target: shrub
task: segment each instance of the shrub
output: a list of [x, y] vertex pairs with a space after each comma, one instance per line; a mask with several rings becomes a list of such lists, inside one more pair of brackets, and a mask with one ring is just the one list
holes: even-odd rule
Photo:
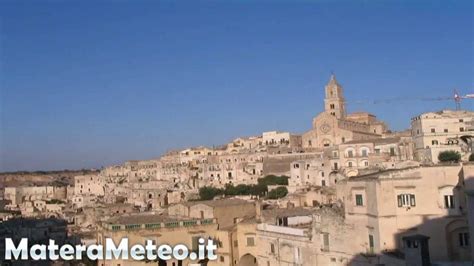
[[269, 186], [270, 185], [288, 185], [288, 181], [289, 177], [285, 176], [278, 176], [272, 175], [268, 175], [266, 176], [258, 179], [258, 184]]
[[256, 185], [251, 186], [251, 195], [258, 196], [264, 196], [268, 191], [268, 187], [265, 185], [258, 184]]
[[271, 199], [277, 199], [285, 197], [288, 193], [288, 191], [286, 187], [279, 187], [272, 190], [268, 193], [268, 198]]
[[439, 153], [438, 158], [439, 161], [442, 162], [458, 162], [461, 158], [461, 156], [459, 152], [452, 150], [447, 150], [449, 151], [444, 151]]
[[212, 187], [208, 186], [206, 186], [199, 189], [199, 196], [201, 200], [211, 200], [215, 197], [219, 195], [222, 195], [223, 193], [222, 189]]

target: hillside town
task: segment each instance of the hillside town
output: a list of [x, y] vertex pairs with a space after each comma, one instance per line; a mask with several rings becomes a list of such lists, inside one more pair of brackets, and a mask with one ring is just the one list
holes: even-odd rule
[[[255, 266], [297, 265], [301, 266], [330, 265], [472, 265], [474, 250], [470, 236], [474, 235], [474, 112], [466, 110], [437, 110], [413, 115], [410, 128], [403, 131], [392, 131], [388, 123], [367, 112], [347, 113], [343, 87], [333, 74], [324, 87], [324, 110], [314, 110], [316, 117], [307, 123], [312, 128], [303, 134], [270, 130], [255, 136], [240, 137], [220, 146], [208, 147], [202, 146], [170, 151], [155, 159], [129, 161], [72, 177], [70, 182], [54, 180], [40, 185], [24, 182], [4, 186], [0, 195], [0, 250], [5, 250], [4, 239], [28, 237], [32, 242], [41, 243], [53, 238], [59, 243], [102, 244], [105, 238], [119, 239], [126, 237], [133, 243], [144, 243], [146, 239], [173, 245], [182, 244], [195, 248], [200, 237], [214, 240], [217, 244], [217, 260], [156, 261], [112, 260], [82, 261], [83, 265], [115, 266], [142, 265], [179, 266], [194, 265]], [[39, 265], [21, 261], [0, 261], [0, 265]]]

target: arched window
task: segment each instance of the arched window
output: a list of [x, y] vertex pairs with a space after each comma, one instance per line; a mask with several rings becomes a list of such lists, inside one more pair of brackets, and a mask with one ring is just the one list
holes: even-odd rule
[[351, 158], [355, 157], [355, 152], [354, 148], [348, 148], [345, 150], [345, 154], [347, 158]]
[[368, 157], [369, 149], [366, 147], [364, 147], [360, 149], [360, 155], [363, 157]]

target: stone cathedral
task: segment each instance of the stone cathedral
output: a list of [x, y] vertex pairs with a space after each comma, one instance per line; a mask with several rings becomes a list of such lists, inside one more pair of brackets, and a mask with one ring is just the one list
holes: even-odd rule
[[313, 119], [312, 129], [302, 135], [303, 148], [322, 148], [340, 144], [348, 141], [368, 139], [381, 138], [388, 130], [384, 122], [377, 120], [375, 115], [365, 112], [359, 112], [348, 114], [346, 112], [345, 100], [343, 94], [343, 88], [337, 81], [335, 75], [332, 75], [328, 83], [325, 88], [325, 97], [324, 102], [325, 106], [325, 110]]

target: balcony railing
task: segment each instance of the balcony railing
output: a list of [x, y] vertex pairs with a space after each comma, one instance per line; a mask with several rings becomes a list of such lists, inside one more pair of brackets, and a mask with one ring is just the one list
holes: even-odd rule
[[216, 219], [211, 218], [209, 219], [183, 220], [178, 221], [160, 222], [155, 223], [135, 224], [109, 224], [107, 223], [103, 224], [103, 228], [113, 231], [128, 230], [152, 229], [170, 228], [185, 227], [189, 227], [203, 225], [208, 225], [216, 223]]

